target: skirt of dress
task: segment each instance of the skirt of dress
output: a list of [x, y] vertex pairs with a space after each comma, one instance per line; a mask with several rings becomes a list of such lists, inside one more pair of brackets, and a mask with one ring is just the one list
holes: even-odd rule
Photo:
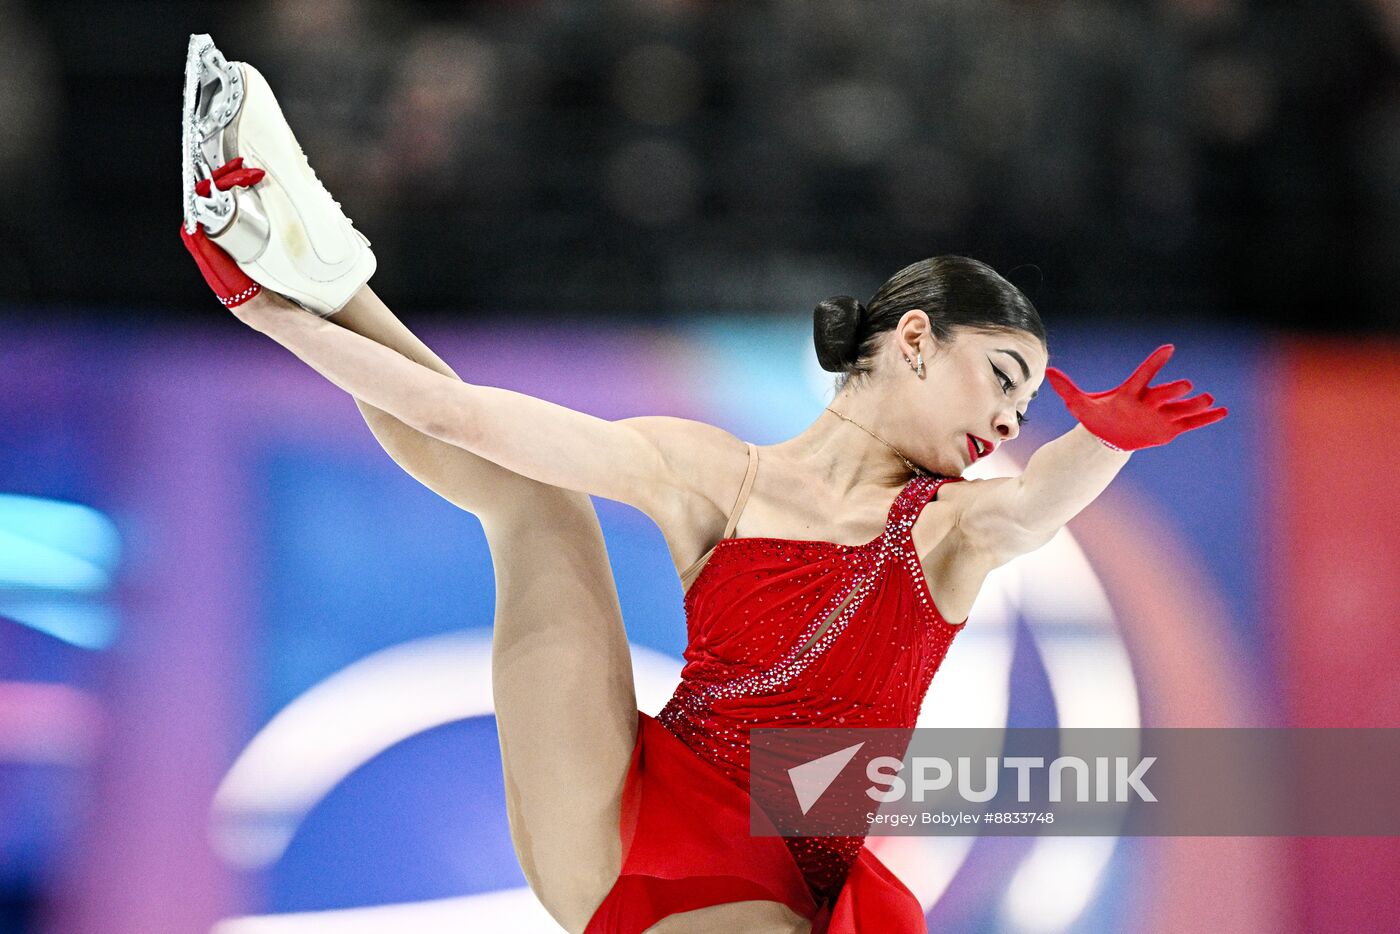
[[780, 902], [812, 923], [812, 934], [922, 934], [927, 930], [923, 911], [914, 895], [866, 848], [862, 848], [835, 900], [819, 906], [784, 839], [751, 833], [749, 795], [702, 759], [651, 716], [639, 711], [638, 733], [621, 800], [620, 830], [623, 858], [619, 878], [589, 922], [585, 934], [639, 934], [668, 915], [729, 902], [759, 900]]

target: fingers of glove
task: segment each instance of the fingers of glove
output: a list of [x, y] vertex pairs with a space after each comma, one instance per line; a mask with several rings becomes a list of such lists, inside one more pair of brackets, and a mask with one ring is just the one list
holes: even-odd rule
[[1047, 368], [1045, 372], [1046, 379], [1057, 394], [1067, 402], [1076, 397], [1083, 395], [1083, 393], [1064, 372], [1053, 366]]
[[1217, 407], [1179, 419], [1174, 422], [1183, 431], [1188, 431], [1208, 425], [1225, 418], [1228, 413], [1228, 407]]
[[221, 192], [226, 192], [231, 188], [250, 188], [260, 182], [267, 173], [259, 168], [241, 168], [236, 172], [232, 172], [215, 182]]
[[261, 181], [266, 174], [264, 170], [259, 168], [245, 169], [240, 168], [215, 179], [215, 185], [221, 190], [226, 191], [234, 187], [250, 187]]
[[229, 173], [237, 171], [243, 167], [243, 157], [238, 157], [218, 167], [213, 170], [212, 176], [216, 181]]
[[1204, 410], [1212, 406], [1214, 402], [1213, 397], [1208, 393], [1204, 393], [1191, 398], [1163, 404], [1159, 408], [1162, 413], [1174, 418], [1187, 415], [1191, 415]]
[[1174, 351], [1174, 344], [1164, 344], [1152, 352], [1123, 383], [1121, 388], [1131, 393], [1135, 396], [1140, 395], [1147, 385], [1172, 355]]
[[266, 174], [264, 170], [259, 168], [243, 169], [241, 157], [216, 169], [211, 179], [201, 179], [195, 186], [195, 193], [202, 197], [210, 197], [213, 186], [217, 186], [219, 190], [226, 191], [235, 186], [250, 187], [261, 181]]
[[1184, 396], [1192, 390], [1192, 382], [1186, 378], [1147, 388], [1144, 394], [1144, 400], [1154, 405]]

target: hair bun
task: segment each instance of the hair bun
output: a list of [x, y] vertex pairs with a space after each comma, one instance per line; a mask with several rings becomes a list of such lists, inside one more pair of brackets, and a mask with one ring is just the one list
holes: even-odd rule
[[826, 299], [818, 304], [814, 311], [814, 342], [818, 360], [823, 369], [834, 372], [844, 372], [858, 359], [861, 343], [861, 329], [866, 317], [866, 307], [854, 297], [843, 295]]

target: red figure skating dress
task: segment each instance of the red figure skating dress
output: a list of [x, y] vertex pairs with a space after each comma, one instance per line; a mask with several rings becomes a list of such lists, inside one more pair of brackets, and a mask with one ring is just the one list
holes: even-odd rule
[[622, 798], [623, 870], [586, 929], [587, 934], [638, 934], [667, 915], [736, 900], [777, 900], [813, 922], [813, 934], [905, 934], [926, 931], [922, 908], [912, 893], [855, 837], [786, 838], [751, 834], [748, 791], [749, 729], [776, 727], [852, 727], [913, 728], [929, 684], [961, 625], [944, 620], [934, 605], [911, 535], [912, 524], [943, 483], [963, 478], [911, 478], [892, 504], [883, 533], [867, 544], [856, 546], [817, 541], [731, 537], [749, 493], [757, 465], [757, 448], [749, 444], [749, 467], [722, 541], [683, 575], [688, 639], [681, 685], [656, 719], [639, 712], [639, 731]]

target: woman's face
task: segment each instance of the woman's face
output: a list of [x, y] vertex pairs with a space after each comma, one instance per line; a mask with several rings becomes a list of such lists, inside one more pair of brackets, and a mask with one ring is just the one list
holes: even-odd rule
[[[925, 469], [947, 476], [960, 476], [967, 467], [1018, 436], [1021, 423], [1043, 380], [1049, 356], [1038, 338], [1028, 332], [1008, 330], [985, 332], [959, 327], [948, 342], [938, 342], [927, 330], [927, 319], [922, 312], [909, 312], [895, 333], [891, 346], [900, 355], [893, 360], [894, 381], [891, 431], [899, 438], [889, 440]], [[922, 353], [925, 377], [919, 378], [904, 360]]]

